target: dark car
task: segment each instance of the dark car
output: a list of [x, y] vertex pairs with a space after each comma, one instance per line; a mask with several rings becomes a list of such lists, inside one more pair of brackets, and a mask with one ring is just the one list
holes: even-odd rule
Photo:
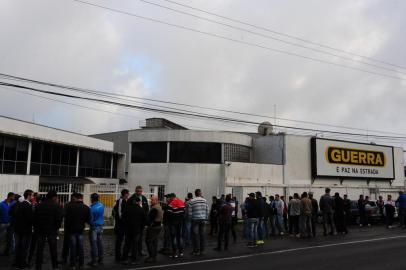
[[[369, 201], [366, 205], [366, 210], [369, 224], [370, 223], [377, 223], [381, 221], [382, 219], [381, 214], [377, 205], [375, 201]], [[352, 202], [351, 200], [351, 223], [359, 224], [360, 222], [360, 218], [358, 205], [358, 201], [353, 200]]]

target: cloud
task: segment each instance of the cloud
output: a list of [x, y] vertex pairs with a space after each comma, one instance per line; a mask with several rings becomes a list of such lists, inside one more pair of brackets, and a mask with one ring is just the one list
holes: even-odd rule
[[[19, 0], [3, 0], [0, 5], [0, 42], [2, 49], [0, 56], [0, 72], [19, 75], [36, 79], [143, 97], [175, 101], [244, 112], [249, 112], [273, 116], [276, 103], [278, 116], [311, 121], [406, 133], [401, 116], [406, 113], [405, 98], [406, 82], [311, 61], [186, 31], [83, 5], [68, 0], [58, 1], [45, 0], [30, 2]], [[403, 30], [406, 20], [402, 12], [406, 7], [405, 2], [369, 1], [220, 1], [196, 1], [186, 2], [197, 7], [335, 47], [405, 66], [406, 53], [404, 49], [405, 39]], [[1, 90], [0, 113], [30, 120], [34, 114], [40, 123], [85, 133], [94, 133], [136, 127], [140, 119], [157, 115], [97, 104], [79, 103], [105, 110], [133, 115], [133, 118], [84, 109]], [[117, 1], [104, 0], [97, 3], [249, 42], [351, 66], [389, 74], [393, 73], [291, 46], [268, 39], [230, 29], [144, 4], [139, 1]], [[256, 127], [226, 124], [200, 120], [168, 117], [173, 120], [193, 127], [255, 131]], [[259, 122], [265, 119], [246, 117]], [[280, 124], [293, 124], [279, 121]], [[163, 1], [153, 0], [166, 5]], [[26, 106], [14, 106], [22, 103]]]

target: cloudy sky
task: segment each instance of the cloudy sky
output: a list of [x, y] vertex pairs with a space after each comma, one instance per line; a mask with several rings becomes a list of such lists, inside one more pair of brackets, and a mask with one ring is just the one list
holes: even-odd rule
[[[275, 105], [277, 117], [348, 126], [368, 130], [391, 131], [406, 135], [404, 119], [406, 112], [406, 67], [406, 43], [405, 1], [369, 0], [328, 1], [324, 0], [243, 1], [231, 0], [214, 1], [192, 0], [174, 0], [180, 3], [321, 44], [386, 62], [391, 65], [321, 47], [216, 17], [161, 0], [148, 1], [259, 33], [261, 36], [220, 25], [136, 0], [85, 0], [92, 3], [226, 37], [231, 39], [377, 73], [385, 74], [389, 77], [309, 60], [303, 58], [193, 32], [90, 6], [71, 0], [0, 0], [0, 72], [39, 80], [128, 95], [273, 116]], [[98, 133], [138, 127], [142, 119], [160, 115], [58, 97], [51, 98], [91, 108], [86, 108], [29, 95], [2, 87], [0, 91], [0, 114], [86, 134]], [[256, 127], [166, 116], [191, 128], [255, 131]], [[271, 38], [276, 38], [336, 54], [340, 57], [320, 53], [277, 41]], [[305, 124], [278, 120], [277, 125], [310, 126]], [[226, 114], [230, 116], [256, 121], [267, 120], [261, 118]], [[312, 126], [323, 129], [333, 129], [329, 127]], [[205, 113], [222, 114], [218, 112], [204, 111]]]

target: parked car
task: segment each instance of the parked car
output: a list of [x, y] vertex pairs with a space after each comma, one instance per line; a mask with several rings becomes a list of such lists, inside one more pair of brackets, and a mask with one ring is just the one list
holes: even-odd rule
[[[369, 224], [370, 223], [377, 223], [381, 221], [382, 219], [381, 214], [377, 205], [375, 201], [370, 201], [365, 206]], [[360, 222], [360, 218], [358, 205], [358, 201], [354, 200], [352, 201], [351, 202], [351, 223], [359, 224]]]

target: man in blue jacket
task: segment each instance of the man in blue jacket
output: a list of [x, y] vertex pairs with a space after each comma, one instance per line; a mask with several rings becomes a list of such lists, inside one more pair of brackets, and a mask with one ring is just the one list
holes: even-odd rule
[[406, 217], [406, 194], [402, 193], [404, 192], [399, 192], [399, 196], [396, 202], [396, 206], [398, 207], [399, 212], [400, 224], [403, 229], [406, 227], [405, 221]]
[[104, 206], [99, 200], [99, 195], [96, 193], [91, 194], [91, 195], [91, 204], [90, 208], [91, 212], [90, 228], [89, 235], [91, 250], [91, 261], [87, 264], [90, 266], [96, 266], [96, 263], [103, 264], [103, 246], [102, 239], [104, 220]]
[[[16, 201], [14, 199], [14, 193], [10, 192], [8, 194], [6, 199], [0, 203], [0, 240], [5, 243], [5, 249], [3, 255], [8, 256], [9, 256], [9, 254], [14, 252], [13, 238], [13, 234], [12, 229], [10, 225], [10, 217], [9, 213], [10, 209]], [[2, 239], [3, 237], [1, 236], [5, 236], [4, 240]]]

